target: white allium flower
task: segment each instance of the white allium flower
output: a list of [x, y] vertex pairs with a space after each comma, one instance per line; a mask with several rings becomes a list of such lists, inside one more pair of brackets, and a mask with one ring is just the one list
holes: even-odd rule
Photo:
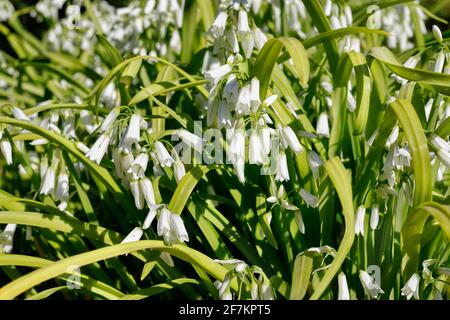
[[219, 104], [218, 115], [218, 127], [219, 129], [224, 127], [229, 129], [232, 125], [232, 118], [230, 109], [227, 102], [225, 100], [221, 100]]
[[9, 254], [12, 252], [13, 248], [13, 239], [17, 224], [7, 224], [4, 230], [0, 234], [0, 253]]
[[227, 79], [227, 80], [223, 89], [223, 93], [222, 94], [228, 103], [232, 103], [232, 104], [236, 103], [238, 97], [239, 91], [239, 84], [237, 79], [235, 75], [231, 74]]
[[346, 277], [344, 273], [342, 272], [340, 272], [338, 276], [338, 300], [350, 300], [350, 296], [348, 286]]
[[123, 148], [128, 151], [132, 146], [134, 144], [139, 144], [140, 139], [140, 135], [141, 117], [139, 114], [133, 114], [130, 119], [128, 127], [124, 136], [121, 143], [122, 147]]
[[308, 207], [316, 208], [317, 207], [319, 203], [319, 199], [317, 197], [310, 193], [306, 190], [302, 188], [299, 193], [300, 197], [304, 200]]
[[219, 66], [206, 72], [205, 75], [206, 79], [210, 80], [211, 82], [216, 83], [220, 80], [226, 75], [232, 71], [232, 67], [228, 64], [224, 64], [224, 65]]
[[236, 105], [235, 110], [238, 115], [248, 115], [250, 112], [250, 104], [251, 106], [250, 97], [250, 86], [251, 85], [247, 84], [242, 88], [240, 90], [238, 96], [238, 100]]
[[276, 95], [272, 95], [268, 97], [263, 101], [263, 105], [266, 106], [270, 106], [277, 100], [278, 96], [278, 95], [274, 94]]
[[317, 178], [319, 174], [319, 169], [323, 164], [324, 163], [323, 161], [317, 153], [313, 151], [308, 151], [307, 155], [308, 157], [308, 163], [315, 178], [316, 177]]
[[24, 111], [15, 106], [14, 106], [12, 111], [13, 113], [13, 117], [19, 120], [30, 121], [30, 119], [24, 112]]
[[254, 31], [254, 43], [257, 49], [260, 50], [261, 50], [267, 41], [268, 40], [266, 36], [262, 31], [260, 28], [255, 28]]
[[174, 169], [173, 167], [175, 179], [178, 182], [176, 183], [180, 182], [185, 175], [186, 174], [186, 170], [184, 165], [180, 158], [178, 157], [177, 157], [174, 163]]
[[300, 211], [301, 210], [296, 210], [295, 213], [295, 220], [299, 229], [300, 233], [305, 234], [305, 226], [303, 220], [302, 215]]
[[0, 138], [0, 149], [2, 153], [7, 165], [12, 165], [13, 161], [12, 154], [12, 148], [11, 144], [7, 138]]
[[384, 292], [380, 287], [375, 281], [367, 272], [360, 270], [359, 275], [361, 282], [366, 293], [372, 298], [377, 298], [380, 293], [383, 294]]
[[172, 212], [164, 206], [160, 212], [159, 218], [158, 219], [157, 232], [159, 236], [163, 236], [165, 242], [169, 244], [174, 244], [178, 242], [190, 241], [182, 219], [179, 215]]
[[239, 52], [239, 42], [236, 33], [233, 29], [230, 29], [226, 31], [226, 39], [229, 45], [231, 50], [234, 54], [238, 54]]
[[259, 78], [253, 77], [255, 78], [252, 78], [250, 86], [250, 102], [251, 110], [252, 112], [256, 112], [259, 107], [261, 103], [261, 101], [259, 95], [260, 83], [258, 79]]
[[145, 177], [145, 173], [147, 166], [149, 158], [149, 155], [146, 153], [140, 153], [134, 160], [127, 171], [132, 177], [135, 180], [140, 179]]
[[377, 203], [373, 203], [372, 205], [370, 219], [370, 226], [372, 230], [375, 230], [377, 228], [379, 221], [379, 204]]
[[58, 166], [59, 162], [58, 158], [55, 158], [52, 163], [47, 169], [41, 184], [40, 194], [49, 195], [49, 194], [53, 194], [55, 190], [56, 176], [56, 170]]
[[246, 11], [244, 10], [240, 10], [238, 16], [238, 26], [237, 31], [238, 29], [238, 34], [243, 35], [244, 35], [251, 32], [248, 21], [248, 16]]
[[155, 148], [157, 157], [159, 162], [162, 167], [170, 167], [174, 164], [174, 160], [169, 153], [162, 142], [156, 140], [155, 144]]
[[0, 22], [9, 20], [12, 15], [13, 15], [15, 10], [13, 5], [7, 0], [0, 0]]
[[120, 109], [118, 106], [110, 111], [103, 121], [100, 127], [100, 131], [103, 132], [109, 131], [120, 113]]
[[145, 177], [141, 179], [139, 179], [139, 186], [146, 203], [150, 208], [150, 206], [155, 204], [155, 197], [153, 187], [151, 182], [149, 178]]
[[357, 208], [356, 212], [355, 227], [355, 234], [364, 236], [364, 225], [366, 209], [365, 208], [363, 205], [361, 205]]
[[64, 167], [59, 173], [56, 187], [55, 200], [61, 200], [61, 204], [57, 207], [61, 210], [64, 211], [67, 207], [67, 202], [69, 199], [69, 177]]
[[128, 243], [138, 241], [140, 240], [143, 234], [143, 229], [139, 227], [135, 227], [121, 242], [122, 243]]
[[200, 137], [184, 129], [179, 129], [181, 130], [177, 130], [177, 134], [184, 143], [198, 151], [201, 152], [203, 147], [203, 139]]
[[94, 161], [98, 164], [101, 164], [100, 163], [107, 151], [110, 140], [110, 134], [104, 133], [99, 137], [86, 155], [90, 160]]
[[286, 155], [284, 152], [280, 151], [277, 156], [277, 160], [276, 173], [275, 180], [278, 181], [285, 181], [289, 180], [289, 173], [287, 163]]
[[229, 158], [231, 162], [236, 162], [239, 160], [245, 160], [245, 137], [244, 130], [239, 128], [235, 129], [230, 129], [231, 134], [230, 145], [228, 155], [229, 153]]
[[408, 301], [409, 300], [414, 296], [415, 300], [419, 300], [419, 286], [420, 278], [418, 274], [416, 273], [415, 272], [405, 284], [403, 288], [401, 289], [401, 293], [402, 295], [407, 297]]
[[138, 180], [133, 180], [129, 182], [130, 186], [130, 189], [133, 195], [135, 202], [135, 204], [136, 208], [140, 210], [144, 208], [144, 195], [142, 191]]
[[149, 205], [149, 211], [143, 223], [143, 227], [141, 227], [145, 230], [148, 229], [156, 216], [157, 213], [160, 207], [161, 209], [162, 205], [158, 205], [154, 204], [156, 205]]
[[265, 163], [265, 155], [262, 146], [260, 138], [256, 130], [252, 130], [249, 141], [249, 163], [252, 164], [261, 164]]
[[320, 136], [324, 137], [329, 138], [330, 130], [328, 120], [328, 115], [326, 112], [322, 112], [319, 116], [317, 122], [316, 133]]
[[443, 71], [446, 58], [446, 54], [442, 51], [440, 51], [437, 56], [436, 59], [434, 69], [433, 71], [438, 73], [442, 73]]
[[433, 25], [432, 30], [434, 36], [436, 40], [437, 41], [441, 43], [443, 42], [443, 38], [442, 33], [439, 27], [435, 25]]
[[303, 151], [304, 150], [298, 139], [296, 135], [290, 126], [285, 126], [283, 127], [279, 126], [280, 141], [285, 149], [288, 145], [290, 147], [293, 152], [297, 154]]
[[218, 38], [222, 36], [223, 36], [226, 26], [228, 15], [225, 11], [220, 11], [217, 16], [215, 20], [209, 30], [209, 32], [214, 38]]

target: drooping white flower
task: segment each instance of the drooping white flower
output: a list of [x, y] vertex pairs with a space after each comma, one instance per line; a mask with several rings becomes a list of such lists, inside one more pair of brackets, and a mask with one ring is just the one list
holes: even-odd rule
[[450, 144], [445, 140], [441, 138], [441, 137], [434, 133], [432, 133], [429, 137], [430, 143], [438, 150], [442, 150], [446, 152], [450, 152]]
[[365, 209], [364, 205], [360, 205], [357, 209], [356, 211], [355, 228], [355, 234], [364, 236], [364, 225], [366, 209]]
[[219, 66], [206, 72], [205, 75], [206, 79], [210, 80], [211, 82], [216, 83], [226, 75], [232, 71], [232, 67], [228, 64], [224, 64], [224, 65]]
[[373, 203], [372, 205], [370, 219], [370, 226], [372, 230], [375, 230], [377, 228], [379, 220], [379, 204], [377, 203]]
[[170, 167], [174, 164], [174, 160], [169, 153], [162, 142], [156, 140], [155, 144], [155, 148], [157, 157], [159, 162], [162, 167]]
[[0, 253], [3, 253], [8, 254], [12, 252], [13, 248], [13, 239], [17, 224], [7, 224], [4, 230], [0, 234]]
[[149, 155], [146, 153], [140, 153], [134, 160], [131, 164], [127, 171], [131, 176], [134, 180], [140, 179], [145, 177], [145, 173], [147, 166], [149, 158]]
[[181, 181], [181, 179], [185, 176], [186, 172], [185, 166], [179, 157], [177, 157], [174, 163], [174, 169], [173, 167], [175, 179], [177, 182], [177, 183]]
[[235, 75], [231, 74], [227, 79], [227, 80], [223, 88], [223, 92], [222, 94], [224, 98], [225, 98], [227, 102], [232, 104], [236, 103], [238, 97], [239, 91], [239, 83]]
[[8, 139], [4, 138], [0, 138], [0, 149], [2, 153], [7, 165], [12, 165], [13, 161], [12, 154], [12, 148], [11, 144]]
[[108, 114], [103, 121], [100, 127], [100, 132], [105, 132], [111, 129], [112, 126], [119, 115], [120, 113], [120, 108], [118, 107], [114, 108], [108, 113]]
[[271, 150], [271, 138], [272, 130], [274, 129], [266, 127], [259, 130], [260, 137], [263, 155], [266, 159], [265, 158], [266, 162], [268, 160], [267, 157], [269, 154]]
[[289, 174], [286, 155], [283, 151], [279, 151], [277, 157], [276, 173], [275, 180], [278, 181], [285, 181], [289, 180]]
[[443, 38], [442, 33], [439, 27], [435, 25], [433, 25], [432, 30], [434, 36], [437, 42], [441, 43], [443, 42]]
[[56, 180], [55, 182], [56, 176], [56, 170], [59, 162], [58, 158], [55, 158], [52, 163], [47, 169], [42, 182], [40, 190], [40, 194], [48, 195], [51, 194], [55, 191], [55, 186]]
[[249, 163], [252, 164], [261, 164], [265, 163], [264, 151], [263, 151], [260, 137], [257, 132], [256, 130], [252, 130], [249, 141]]
[[319, 174], [319, 169], [323, 164], [324, 163], [323, 161], [317, 153], [313, 151], [308, 151], [307, 156], [308, 154], [308, 163], [310, 167], [314, 177], [317, 178]]
[[433, 71], [438, 73], [442, 73], [444, 66], [444, 65], [446, 58], [446, 54], [443, 52], [445, 51], [440, 51], [437, 56], [436, 59], [434, 69]]
[[156, 204], [152, 205], [149, 205], [149, 211], [143, 223], [143, 227], [141, 227], [145, 230], [148, 229], [156, 216], [156, 215], [158, 211], [162, 206], [161, 204], [157, 205]]
[[270, 106], [277, 100], [278, 96], [278, 95], [274, 94], [276, 95], [272, 95], [268, 97], [263, 101], [263, 105], [266, 106]]
[[228, 42], [230, 46], [231, 51], [236, 54], [240, 53], [239, 52], [239, 42], [236, 33], [233, 29], [228, 29], [230, 30], [227, 30], [225, 35]]
[[302, 188], [299, 193], [300, 197], [304, 200], [308, 207], [316, 208], [317, 207], [319, 203], [319, 199], [317, 197], [310, 193], [306, 190]]
[[231, 134], [229, 153], [229, 158], [231, 162], [235, 162], [240, 159], [245, 160], [245, 137], [244, 130], [240, 128], [236, 128], [238, 129], [230, 130]]
[[252, 112], [256, 112], [259, 107], [261, 103], [259, 95], [260, 85], [259, 79], [255, 77], [251, 80], [250, 89], [250, 102], [251, 110]]
[[143, 234], [143, 229], [139, 227], [135, 227], [121, 242], [122, 243], [128, 243], [138, 241], [140, 240]]
[[232, 275], [229, 271], [225, 276], [223, 282], [219, 281], [218, 280], [214, 282], [214, 285], [218, 291], [219, 298], [222, 300], [232, 300], [233, 296], [230, 289], [231, 282], [232, 278]]
[[155, 204], [155, 197], [153, 187], [151, 182], [149, 178], [145, 177], [141, 179], [139, 179], [139, 186], [146, 203], [150, 208], [150, 206]]
[[407, 297], [408, 301], [409, 300], [414, 296], [415, 300], [419, 300], [419, 286], [420, 278], [418, 274], [416, 273], [415, 272], [405, 284], [403, 288], [401, 289], [401, 293], [402, 295]]
[[15, 106], [14, 105], [12, 110], [13, 114], [13, 117], [19, 120], [30, 121], [30, 119], [24, 112], [24, 111]]
[[253, 33], [249, 32], [250, 33], [246, 33], [241, 36], [241, 41], [242, 45], [245, 55], [246, 58], [250, 58], [252, 54], [254, 45], [254, 37]]
[[299, 229], [300, 233], [305, 234], [305, 226], [303, 220], [302, 215], [300, 211], [301, 210], [296, 210], [295, 213], [295, 220]]
[[164, 206], [160, 211], [160, 215], [158, 219], [157, 230], [158, 235], [163, 237], [165, 242], [169, 244], [173, 244], [179, 242], [189, 241], [188, 234], [184, 225], [183, 221], [180, 216], [172, 212]]
[[350, 296], [348, 286], [346, 277], [344, 273], [342, 272], [340, 272], [338, 276], [338, 300], [350, 300]]
[[209, 30], [209, 32], [214, 38], [218, 38], [222, 36], [224, 33], [226, 26], [228, 15], [225, 11], [220, 11], [217, 16]]
[[63, 211], [67, 208], [67, 202], [69, 199], [69, 178], [67, 173], [65, 169], [62, 169], [59, 173], [56, 187], [55, 200], [57, 200], [61, 201], [60, 205], [58, 205], [58, 208]]
[[245, 161], [242, 157], [242, 159], [238, 159], [232, 163], [235, 170], [236, 175], [239, 181], [239, 182], [244, 183], [245, 181]]
[[130, 189], [133, 195], [135, 202], [135, 204], [136, 208], [140, 210], [144, 208], [144, 196], [142, 191], [138, 180], [133, 180], [129, 182], [130, 186]]
[[303, 151], [304, 150], [298, 139], [296, 135], [290, 126], [285, 126], [283, 127], [279, 127], [280, 141], [285, 149], [288, 145], [289, 146], [293, 152], [297, 154]]
[[366, 271], [360, 270], [359, 275], [360, 280], [366, 293], [372, 298], [377, 298], [379, 293], [383, 294], [384, 292], [380, 287], [375, 281]]
[[140, 133], [141, 117], [140, 115], [135, 113], [131, 117], [125, 134], [121, 143], [123, 148], [128, 151], [134, 144], [138, 144], [140, 140]]
[[316, 133], [320, 136], [324, 137], [329, 138], [330, 130], [328, 120], [328, 115], [326, 112], [322, 112], [319, 116], [317, 122]]
[[436, 259], [427, 259], [422, 262], [423, 271], [422, 272], [422, 277], [425, 281], [427, 284], [427, 282], [431, 282], [433, 277], [432, 276], [432, 272], [429, 267], [435, 264], [440, 260]]
[[250, 98], [250, 86], [251, 85], [247, 84], [242, 88], [240, 90], [238, 96], [237, 103], [235, 109], [235, 110], [238, 115], [246, 115], [250, 113], [250, 103], [251, 105]]
[[248, 16], [246, 11], [244, 10], [240, 10], [238, 16], [238, 27], [237, 29], [239, 34], [242, 35], [246, 34], [247, 33], [251, 33], [251, 32], [248, 21]]
[[232, 119], [231, 112], [229, 108], [228, 104], [225, 100], [221, 100], [219, 104], [218, 115], [218, 127], [219, 129], [224, 127], [229, 129], [232, 125]]
[[180, 129], [182, 130], [177, 130], [177, 133], [181, 140], [189, 146], [200, 152], [202, 151], [203, 146], [203, 142], [202, 138], [184, 129]]
[[94, 161], [98, 164], [101, 164], [100, 163], [107, 151], [110, 140], [110, 134], [104, 133], [99, 136], [99, 137], [95, 142], [94, 144], [87, 153], [86, 155], [90, 160]]
[[266, 36], [262, 31], [260, 28], [255, 28], [254, 31], [254, 41], [255, 45], [258, 50], [261, 50], [267, 41], [268, 40]]
[[398, 137], [399, 131], [399, 126], [397, 125], [395, 125], [393, 129], [386, 142], [385, 146], [388, 148], [394, 143], [396, 142]]
[[14, 14], [14, 6], [8, 1], [10, 0], [0, 0], [0, 22], [9, 20], [12, 15]]

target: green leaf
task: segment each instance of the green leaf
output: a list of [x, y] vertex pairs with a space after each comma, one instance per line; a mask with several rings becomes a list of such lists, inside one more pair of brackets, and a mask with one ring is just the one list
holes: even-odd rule
[[180, 279], [175, 279], [169, 282], [165, 283], [158, 284], [151, 287], [139, 290], [133, 293], [128, 294], [122, 297], [121, 300], [139, 300], [147, 298], [167, 291], [182, 285], [187, 284], [191, 284], [198, 285], [200, 284], [197, 280], [188, 278], [178, 278]]
[[309, 65], [308, 54], [300, 41], [291, 37], [281, 37], [268, 40], [257, 56], [254, 67], [254, 75], [260, 80], [260, 95], [261, 99], [265, 99], [273, 69], [282, 48], [285, 47], [293, 61], [295, 69], [299, 78], [300, 82], [305, 87], [309, 79]]
[[353, 204], [352, 186], [351, 184], [350, 177], [342, 163], [338, 157], [333, 157], [324, 163], [324, 167], [334, 186], [341, 202], [345, 223], [345, 231], [339, 248], [332, 262], [326, 270], [324, 275], [310, 299], [315, 300], [319, 299], [324, 292], [328, 287], [334, 277], [339, 270], [347, 255], [349, 253], [353, 243], [355, 235], [354, 226], [355, 228], [355, 212]]
[[292, 274], [292, 281], [290, 294], [289, 299], [292, 300], [302, 300], [306, 293], [308, 288], [313, 266], [313, 257], [307, 253], [299, 254], [295, 259]]
[[421, 83], [432, 86], [437, 92], [447, 95], [450, 95], [450, 75], [442, 73], [438, 73], [420, 69], [408, 68], [398, 61], [396, 57], [388, 48], [384, 47], [375, 47], [371, 49], [370, 54], [376, 59], [383, 63], [393, 72], [405, 79]]
[[200, 179], [202, 179], [203, 175], [207, 173], [211, 168], [206, 166], [198, 166], [193, 168], [188, 172], [186, 174], [179, 183], [174, 193], [168, 206], [168, 209], [177, 214], [181, 214], [193, 190]]
[[[22, 293], [45, 281], [58, 276], [66, 272], [71, 265], [76, 265], [80, 267], [99, 261], [136, 251], [147, 249], [165, 251], [181, 259], [201, 268], [218, 280], [223, 281], [228, 270], [205, 255], [193, 249], [180, 245], [166, 246], [163, 241], [149, 240], [140, 241], [120, 244], [94, 250], [63, 259], [48, 266], [38, 269], [15, 280], [0, 288], [0, 299], [8, 300], [13, 299]], [[237, 281], [233, 281], [231, 285], [234, 291], [237, 291]]]

